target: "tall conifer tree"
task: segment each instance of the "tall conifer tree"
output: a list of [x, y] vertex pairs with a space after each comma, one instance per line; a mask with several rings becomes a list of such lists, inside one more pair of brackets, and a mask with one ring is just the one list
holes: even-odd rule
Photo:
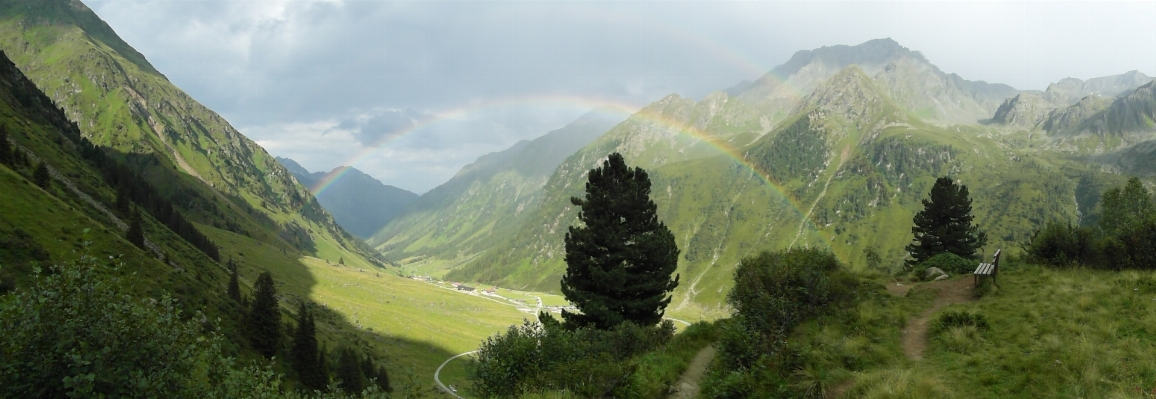
[[13, 148], [8, 140], [8, 136], [7, 129], [0, 125], [0, 164], [12, 165], [13, 161]]
[[130, 217], [129, 228], [126, 234], [126, 238], [129, 242], [142, 249], [145, 248], [142, 222], [139, 210], [133, 210]]
[[342, 390], [349, 393], [359, 393], [364, 389], [363, 374], [361, 368], [359, 356], [352, 348], [344, 348], [339, 350], [339, 355], [337, 376], [340, 381]]
[[247, 331], [252, 347], [267, 358], [272, 358], [277, 352], [280, 347], [281, 330], [280, 315], [274, 282], [269, 272], [265, 271], [256, 280], [254, 286], [253, 300], [250, 311], [246, 320]]
[[301, 383], [311, 390], [326, 390], [326, 381], [320, 374], [318, 367], [318, 347], [315, 324], [312, 315], [305, 302], [302, 302], [298, 310], [299, 322], [296, 328], [290, 354], [293, 368], [296, 372]]
[[33, 181], [35, 184], [43, 189], [48, 189], [50, 182], [50, 174], [47, 168], [47, 165], [45, 161], [41, 161], [35, 166], [33, 174]]
[[227, 289], [227, 294], [230, 299], [239, 303], [241, 301], [238, 277], [238, 267], [231, 257], [228, 262], [228, 265], [230, 273], [230, 278]]
[[908, 265], [914, 265], [922, 262], [937, 254], [949, 252], [964, 258], [976, 258], [976, 251], [986, 243], [986, 234], [980, 231], [972, 222], [974, 218], [968, 190], [965, 185], [958, 185], [949, 177], [939, 177], [929, 193], [929, 198], [922, 200], [924, 209], [916, 214], [913, 220], [914, 224], [912, 230], [915, 241], [906, 247], [913, 259], [908, 260]]
[[654, 325], [660, 321], [670, 300], [669, 294], [678, 284], [678, 275], [671, 279], [671, 275], [676, 269], [679, 252], [673, 235], [657, 217], [657, 207], [649, 197], [651, 185], [647, 172], [640, 168], [629, 169], [620, 153], [613, 153], [598, 167], [589, 172], [585, 198], [572, 197], [571, 202], [581, 208], [579, 215], [581, 225], [570, 227], [565, 239], [567, 270], [561, 281], [561, 289], [567, 299], [579, 309], [581, 313], [562, 312], [568, 327], [591, 326], [602, 329], [609, 329], [624, 321], [630, 321], [642, 325]]

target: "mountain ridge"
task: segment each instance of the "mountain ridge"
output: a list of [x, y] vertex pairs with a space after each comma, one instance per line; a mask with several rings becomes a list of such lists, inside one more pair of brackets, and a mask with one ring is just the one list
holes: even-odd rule
[[375, 178], [353, 167], [339, 166], [328, 172], [310, 172], [292, 159], [278, 157], [274, 158], [285, 167], [303, 185], [314, 191], [320, 182], [332, 181], [324, 190], [314, 193], [317, 200], [334, 218], [337, 223], [355, 236], [362, 239], [368, 238], [401, 213], [413, 202], [418, 199], [418, 195], [409, 191], [382, 183]]

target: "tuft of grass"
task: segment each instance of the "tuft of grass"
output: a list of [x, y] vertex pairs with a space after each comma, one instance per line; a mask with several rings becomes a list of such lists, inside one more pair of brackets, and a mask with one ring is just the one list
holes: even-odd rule
[[907, 368], [889, 369], [865, 373], [857, 376], [856, 383], [847, 393], [844, 397], [851, 397], [869, 399], [905, 399], [940, 398], [947, 399], [959, 397], [948, 385], [945, 378], [933, 369], [925, 367], [918, 368]]

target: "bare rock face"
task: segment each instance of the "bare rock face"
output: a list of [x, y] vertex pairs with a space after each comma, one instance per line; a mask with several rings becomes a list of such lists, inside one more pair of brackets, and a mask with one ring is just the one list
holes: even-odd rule
[[1027, 93], [1022, 93], [1004, 101], [997, 110], [991, 121], [993, 123], [1030, 128], [1039, 127], [1048, 117], [1051, 111], [1055, 110], [1055, 104], [1046, 100], [1041, 94]]

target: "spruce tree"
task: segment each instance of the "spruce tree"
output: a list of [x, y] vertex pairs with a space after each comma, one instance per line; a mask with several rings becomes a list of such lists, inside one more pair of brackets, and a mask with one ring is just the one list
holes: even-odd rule
[[364, 388], [363, 377], [359, 357], [355, 351], [351, 348], [344, 348], [339, 350], [339, 355], [337, 376], [341, 384], [341, 389], [348, 393], [360, 393]]
[[574, 197], [570, 201], [580, 208], [579, 219], [582, 225], [570, 227], [565, 239], [567, 270], [561, 281], [561, 289], [566, 298], [579, 309], [581, 313], [562, 312], [567, 327], [591, 326], [608, 330], [626, 320], [641, 325], [654, 325], [660, 321], [670, 300], [669, 294], [678, 284], [678, 275], [671, 279], [671, 275], [676, 269], [679, 252], [673, 235], [657, 217], [656, 206], [649, 197], [651, 185], [647, 172], [640, 168], [629, 169], [620, 153], [612, 153], [602, 165], [589, 172], [585, 199]]
[[312, 315], [305, 302], [302, 302], [298, 310], [299, 321], [296, 329], [290, 355], [293, 369], [297, 374], [299, 381], [310, 390], [325, 390], [326, 386], [318, 368], [318, 346], [314, 321]]
[[323, 345], [319, 347], [317, 354], [317, 375], [322, 386], [325, 386], [327, 390], [330, 380], [330, 375], [328, 357], [328, 352]]
[[50, 181], [50, 176], [49, 172], [47, 168], [46, 162], [42, 161], [36, 165], [33, 174], [33, 182], [38, 186], [42, 188], [48, 190]]
[[0, 125], [0, 164], [12, 165], [13, 161], [13, 148], [8, 140], [8, 134], [6, 128]]
[[942, 177], [937, 179], [929, 194], [929, 198], [921, 201], [925, 208], [914, 216], [912, 230], [915, 240], [905, 248], [913, 258], [908, 260], [908, 265], [914, 265], [922, 262], [937, 254], [949, 252], [964, 258], [973, 259], [977, 257], [976, 251], [986, 243], [986, 234], [980, 231], [972, 222], [974, 218], [968, 190], [965, 185], [958, 185], [949, 177]]
[[126, 239], [131, 243], [141, 249], [145, 249], [142, 222], [140, 214], [138, 210], [133, 210], [130, 219], [128, 230], [126, 234]]
[[253, 301], [247, 319], [247, 331], [252, 347], [267, 358], [272, 358], [277, 352], [280, 347], [281, 330], [280, 315], [274, 282], [269, 272], [262, 272], [256, 280], [254, 286]]
[[227, 296], [234, 301], [239, 303], [241, 299], [240, 296], [240, 290], [238, 278], [238, 267], [231, 257], [228, 262], [228, 266], [230, 273], [230, 278], [227, 289]]

